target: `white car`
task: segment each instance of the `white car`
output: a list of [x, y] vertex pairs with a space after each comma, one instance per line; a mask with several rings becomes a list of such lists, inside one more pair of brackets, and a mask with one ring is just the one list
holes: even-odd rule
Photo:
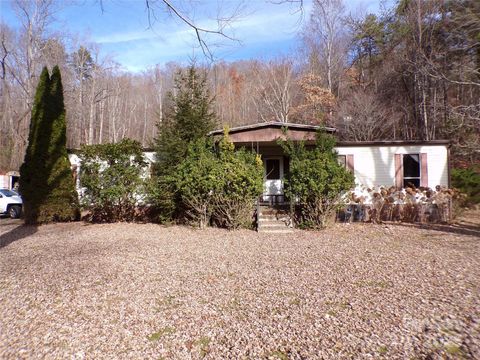
[[0, 215], [8, 215], [12, 218], [18, 218], [21, 216], [23, 203], [21, 198], [19, 194], [14, 191], [7, 189], [0, 189]]

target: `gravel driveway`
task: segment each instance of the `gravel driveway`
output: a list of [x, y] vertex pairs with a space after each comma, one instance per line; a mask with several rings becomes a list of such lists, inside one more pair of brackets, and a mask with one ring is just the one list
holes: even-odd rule
[[287, 235], [260, 234], [250, 231], [229, 232], [217, 229], [202, 231], [181, 227], [166, 227], [150, 224], [122, 224], [92, 225], [73, 223], [42, 226], [37, 229], [15, 225], [0, 226], [0, 301], [0, 358], [104, 359], [232, 359], [399, 358], [480, 358], [480, 238], [474, 227], [433, 230], [399, 225], [337, 225], [323, 232], [298, 231]]

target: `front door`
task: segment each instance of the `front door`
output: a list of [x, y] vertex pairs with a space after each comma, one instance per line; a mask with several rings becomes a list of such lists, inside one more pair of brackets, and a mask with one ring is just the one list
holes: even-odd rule
[[284, 173], [283, 164], [283, 158], [279, 156], [277, 157], [268, 157], [264, 158], [264, 166], [265, 172], [264, 189], [263, 200], [272, 203], [278, 203], [283, 202], [283, 177]]

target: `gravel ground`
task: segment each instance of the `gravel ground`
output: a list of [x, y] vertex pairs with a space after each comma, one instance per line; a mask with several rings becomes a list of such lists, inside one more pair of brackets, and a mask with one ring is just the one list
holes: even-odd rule
[[124, 224], [90, 225], [79, 223], [47, 225], [39, 228], [0, 224], [0, 293], [0, 358], [143, 359], [231, 359], [398, 358], [480, 358], [480, 234], [477, 219], [463, 227], [430, 229], [399, 225], [338, 224], [323, 232], [296, 231], [287, 235], [264, 234], [247, 231], [230, 232], [217, 229], [202, 231], [181, 227], [166, 227], [150, 224]]

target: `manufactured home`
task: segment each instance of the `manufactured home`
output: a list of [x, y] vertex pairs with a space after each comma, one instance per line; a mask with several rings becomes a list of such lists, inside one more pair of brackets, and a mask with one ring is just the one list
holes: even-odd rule
[[[383, 141], [361, 142], [337, 142], [336, 147], [339, 162], [353, 172], [356, 185], [369, 187], [394, 186], [399, 189], [410, 183], [418, 187], [429, 187], [433, 189], [438, 185], [444, 187], [449, 187], [449, 142], [441, 140], [433, 141]], [[278, 143], [279, 139], [305, 142], [306, 146], [315, 144], [317, 130], [322, 130], [332, 134], [336, 132], [335, 128], [301, 124], [271, 122], [236, 127], [229, 129], [230, 140], [238, 147], [243, 147], [251, 150], [261, 155], [264, 165], [264, 192], [262, 196], [263, 201], [273, 204], [281, 204], [285, 202], [284, 191], [284, 181], [289, 171], [289, 160]], [[76, 154], [70, 152], [69, 157], [79, 193], [81, 188], [78, 175], [82, 163]], [[144, 155], [147, 162], [151, 164], [154, 160], [154, 153], [150, 151], [145, 151]], [[219, 138], [224, 134], [222, 129], [210, 132], [210, 136]]]
[[5, 173], [0, 172], [0, 189], [18, 190], [16, 189], [18, 189], [20, 173], [16, 171], [10, 171], [8, 172], [3, 172]]

